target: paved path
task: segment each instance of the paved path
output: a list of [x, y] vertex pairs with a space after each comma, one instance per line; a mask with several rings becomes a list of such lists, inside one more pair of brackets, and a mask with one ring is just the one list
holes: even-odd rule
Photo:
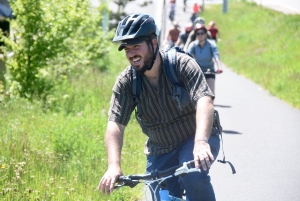
[[[217, 200], [226, 201], [264, 201], [299, 200], [300, 196], [299, 188], [300, 186], [300, 171], [299, 167], [300, 163], [297, 159], [300, 153], [299, 144], [300, 146], [300, 111], [291, 107], [284, 102], [272, 96], [258, 85], [247, 79], [235, 73], [226, 67], [223, 75], [217, 75], [216, 84], [216, 95], [215, 108], [219, 111], [223, 128], [224, 146], [226, 158], [236, 166], [237, 174], [231, 175], [229, 166], [219, 163], [215, 163], [211, 171], [212, 181], [216, 192]], [[222, 159], [222, 153], [220, 152], [219, 158]]]

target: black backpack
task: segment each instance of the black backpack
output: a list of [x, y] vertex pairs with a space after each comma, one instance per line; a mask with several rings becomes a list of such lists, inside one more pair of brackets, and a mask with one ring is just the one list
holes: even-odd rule
[[[178, 79], [178, 73], [176, 69], [177, 53], [178, 52], [185, 54], [193, 58], [188, 52], [185, 52], [182, 48], [175, 46], [165, 51], [165, 68], [167, 76], [172, 85], [173, 91], [172, 95], [174, 99], [178, 104], [178, 108], [182, 110], [182, 106], [183, 107], [187, 106], [190, 102], [190, 98], [188, 93], [183, 83]], [[144, 133], [146, 133], [146, 128], [145, 128], [142, 116], [142, 110], [140, 104], [139, 96], [141, 92], [142, 88], [142, 75], [137, 74], [133, 66], [131, 66], [132, 85], [132, 89], [133, 99], [137, 106], [137, 110], [135, 110], [135, 115], [141, 126]], [[220, 122], [218, 111], [214, 109], [214, 118], [213, 127], [217, 128], [218, 131], [221, 137], [222, 143], [223, 160], [218, 160], [218, 162], [224, 163], [228, 163], [232, 169], [232, 173], [235, 174], [236, 172], [234, 166], [229, 161], [225, 161], [225, 156], [223, 148], [222, 129]]]

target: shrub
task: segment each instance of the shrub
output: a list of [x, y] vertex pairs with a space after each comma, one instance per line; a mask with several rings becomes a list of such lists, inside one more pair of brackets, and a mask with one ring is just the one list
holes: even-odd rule
[[48, 96], [53, 93], [53, 87], [58, 86], [72, 75], [80, 74], [86, 66], [96, 59], [99, 60], [107, 53], [109, 46], [109, 38], [111, 34], [103, 34], [101, 26], [102, 15], [101, 13], [107, 7], [91, 8], [89, 0], [64, 0], [66, 1], [52, 0], [39, 1], [33, 0], [21, 0], [10, 2], [17, 19], [11, 20], [11, 26], [13, 30], [13, 40], [2, 35], [5, 45], [2, 49], [5, 54], [5, 60], [8, 72], [6, 74], [7, 85], [6, 87], [7, 93], [11, 98], [18, 97], [24, 97], [30, 99], [38, 98], [48, 102]]

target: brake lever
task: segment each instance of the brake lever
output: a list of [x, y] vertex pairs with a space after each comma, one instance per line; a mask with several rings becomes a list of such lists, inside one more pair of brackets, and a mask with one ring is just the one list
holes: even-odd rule
[[118, 184], [114, 186], [114, 189], [118, 189], [124, 186], [125, 186], [124, 182], [123, 184]]

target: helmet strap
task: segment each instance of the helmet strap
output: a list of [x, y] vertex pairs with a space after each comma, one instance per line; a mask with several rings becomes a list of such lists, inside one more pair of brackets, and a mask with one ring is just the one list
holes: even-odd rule
[[157, 53], [158, 53], [159, 47], [157, 43], [157, 47], [155, 51], [154, 50], [153, 44], [151, 38], [150, 40], [150, 44], [153, 51], [153, 59], [151, 64], [148, 68], [147, 70], [151, 70], [155, 61]]

